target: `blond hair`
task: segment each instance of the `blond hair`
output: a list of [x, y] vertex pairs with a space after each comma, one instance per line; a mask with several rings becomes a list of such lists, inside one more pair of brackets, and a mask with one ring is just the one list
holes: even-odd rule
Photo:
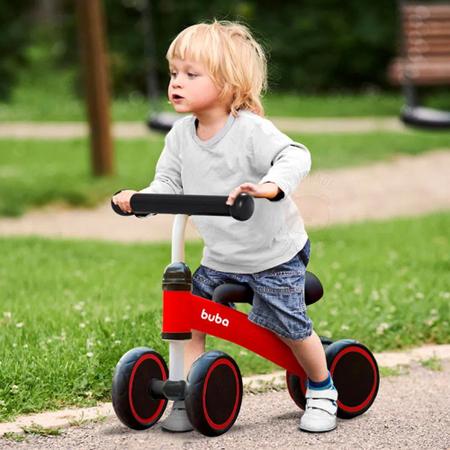
[[235, 22], [215, 20], [211, 23], [202, 23], [188, 27], [179, 34], [171, 44], [167, 52], [166, 57], [170, 63], [175, 58], [185, 59], [190, 58], [205, 65], [213, 82], [221, 91], [220, 98], [224, 99], [231, 95], [232, 101], [230, 107], [231, 113], [236, 117], [238, 110], [249, 110], [263, 117], [264, 111], [261, 101], [261, 96], [267, 87], [267, 65], [265, 53], [260, 45], [255, 40], [246, 26]]

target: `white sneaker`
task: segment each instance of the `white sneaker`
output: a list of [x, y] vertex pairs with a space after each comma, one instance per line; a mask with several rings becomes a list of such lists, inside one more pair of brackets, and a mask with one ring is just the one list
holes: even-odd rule
[[337, 403], [338, 393], [334, 386], [332, 388], [321, 390], [315, 390], [308, 388], [305, 395], [306, 401], [305, 411], [300, 421], [300, 430], [311, 432], [326, 432], [335, 429], [337, 425], [337, 420], [336, 416], [337, 410]]

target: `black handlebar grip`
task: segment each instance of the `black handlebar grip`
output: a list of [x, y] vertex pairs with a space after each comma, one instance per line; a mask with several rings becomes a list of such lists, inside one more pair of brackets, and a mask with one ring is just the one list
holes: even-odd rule
[[[111, 199], [111, 206], [114, 212], [122, 216], [132, 216], [133, 214], [134, 213], [129, 213], [124, 211], [117, 205], [113, 203], [112, 198]], [[113, 196], [114, 196], [122, 192], [122, 190], [118, 190]]]
[[252, 215], [254, 211], [254, 201], [253, 197], [245, 193], [239, 194], [234, 203], [230, 208], [230, 213], [233, 218], [240, 221], [244, 221], [249, 219]]

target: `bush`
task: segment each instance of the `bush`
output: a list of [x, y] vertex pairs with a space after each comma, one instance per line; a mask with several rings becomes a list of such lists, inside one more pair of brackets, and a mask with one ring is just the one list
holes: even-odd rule
[[[269, 82], [273, 90], [312, 92], [342, 89], [359, 89], [374, 86], [386, 87], [385, 75], [387, 66], [396, 51], [396, 4], [394, 0], [380, 0], [376, 2], [362, 2], [358, 0], [301, 0], [276, 3], [266, 0], [229, 1], [219, 0], [187, 0], [180, 2], [173, 0], [155, 0], [151, 2], [155, 41], [154, 61], [160, 85], [167, 83], [167, 68], [165, 53], [172, 39], [184, 28], [200, 21], [216, 19], [238, 20], [247, 24], [269, 53]], [[134, 90], [144, 92], [149, 61], [146, 55], [145, 40], [145, 12], [146, 0], [103, 0], [106, 16], [109, 53], [115, 94], [128, 93]], [[67, 17], [72, 17], [67, 38], [71, 43], [65, 47], [70, 51], [63, 57], [76, 61], [75, 25], [72, 0], [66, 2]]]
[[0, 55], [2, 55], [0, 59], [0, 100], [4, 100], [8, 98], [11, 92], [13, 86], [17, 78], [18, 68], [24, 64], [26, 60], [24, 54], [29, 38], [27, 22], [31, 19], [28, 14], [32, 0], [22, 0], [19, 2], [9, 2], [3, 1], [0, 5]]

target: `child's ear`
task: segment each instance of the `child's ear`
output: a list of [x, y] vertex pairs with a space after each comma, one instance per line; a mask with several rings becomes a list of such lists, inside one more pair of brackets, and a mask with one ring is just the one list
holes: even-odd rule
[[236, 95], [234, 87], [228, 83], [225, 83], [222, 89], [221, 96], [220, 94], [221, 99], [225, 100], [229, 100], [231, 102], [233, 101]]

